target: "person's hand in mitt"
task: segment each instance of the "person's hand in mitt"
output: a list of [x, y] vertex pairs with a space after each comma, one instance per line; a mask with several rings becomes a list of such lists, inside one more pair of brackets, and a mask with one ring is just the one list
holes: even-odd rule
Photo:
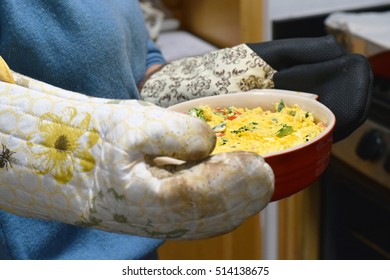
[[[141, 101], [123, 101], [93, 98], [73, 92], [66, 91], [9, 71], [4, 62], [0, 60], [0, 113], [0, 208], [17, 215], [39, 218], [111, 231], [163, 239], [192, 239], [209, 237], [231, 231], [248, 217], [262, 210], [269, 202], [273, 193], [274, 183], [273, 172], [260, 156], [252, 153], [238, 152], [209, 156], [215, 145], [215, 134], [205, 123], [188, 115], [178, 113]], [[185, 161], [179, 164], [161, 165], [155, 159], [162, 156], [171, 157]]]
[[371, 94], [371, 85], [372, 77], [370, 65], [365, 57], [357, 54], [348, 54], [340, 44], [331, 35], [317, 38], [300, 38], [276, 40], [262, 43], [244, 44], [235, 47], [218, 50], [201, 56], [185, 58], [173, 61], [156, 72], [142, 85], [141, 94], [142, 99], [164, 107], [168, 107], [177, 103], [205, 96], [224, 94], [246, 91], [253, 89], [272, 88], [306, 92], [319, 95], [319, 101], [332, 110], [336, 117], [337, 121], [334, 133], [334, 142], [339, 141], [346, 137], [362, 124], [366, 118]]

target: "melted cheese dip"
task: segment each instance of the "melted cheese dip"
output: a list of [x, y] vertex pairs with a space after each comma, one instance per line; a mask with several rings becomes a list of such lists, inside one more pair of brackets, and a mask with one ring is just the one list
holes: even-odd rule
[[217, 137], [217, 143], [213, 154], [218, 153], [238, 150], [255, 152], [261, 155], [263, 155], [284, 150], [306, 142], [320, 134], [326, 128], [323, 124], [314, 120], [312, 113], [303, 110], [296, 105], [289, 107], [282, 101], [275, 105], [275, 111], [265, 111], [261, 108], [252, 109], [231, 107], [227, 108], [212, 108], [208, 106], [203, 106], [194, 108], [189, 111], [190, 114], [206, 121], [215, 132]]

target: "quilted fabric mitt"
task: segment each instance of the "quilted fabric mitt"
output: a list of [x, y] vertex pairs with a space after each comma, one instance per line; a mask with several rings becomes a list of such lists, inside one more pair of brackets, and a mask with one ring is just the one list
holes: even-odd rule
[[224, 94], [245, 91], [258, 88], [274, 88], [272, 77], [276, 71], [245, 44], [243, 44], [230, 48], [226, 48], [208, 53], [204, 55], [179, 59], [173, 61], [165, 66], [159, 71], [153, 74], [143, 85], [140, 94], [143, 100], [156, 104], [163, 107], [167, 107], [185, 101], [206, 96]]
[[[215, 135], [206, 124], [195, 118], [167, 110], [145, 102], [133, 100], [123, 101], [93, 98], [77, 93], [63, 90], [10, 71], [2, 61], [0, 69], [0, 124], [0, 208], [18, 215], [58, 221], [71, 224], [148, 237], [167, 239], [191, 239], [204, 238], [224, 233], [232, 230], [248, 217], [262, 210], [269, 202], [273, 193], [274, 179], [271, 169], [259, 155], [242, 152], [208, 156], [215, 146]], [[162, 165], [155, 160], [161, 156], [183, 160], [178, 163]]]

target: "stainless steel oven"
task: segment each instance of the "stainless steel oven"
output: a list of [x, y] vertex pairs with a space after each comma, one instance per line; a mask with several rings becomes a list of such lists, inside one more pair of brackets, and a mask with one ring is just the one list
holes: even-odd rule
[[[390, 52], [381, 58], [372, 61], [375, 67], [374, 88], [374, 94], [368, 120], [349, 137], [333, 146], [331, 161], [321, 180], [320, 255], [320, 259], [390, 259], [390, 76], [382, 75], [384, 71], [390, 74]], [[321, 36], [327, 34], [324, 21], [328, 14], [322, 15], [274, 21], [272, 25], [272, 39]], [[361, 11], [375, 11], [390, 10], [389, 5]]]
[[374, 88], [374, 96], [368, 120], [349, 137], [333, 146], [332, 151], [332, 159], [321, 181], [322, 194], [321, 199], [322, 215], [321, 258], [326, 259], [390, 259], [390, 76], [387, 80], [375, 75]]

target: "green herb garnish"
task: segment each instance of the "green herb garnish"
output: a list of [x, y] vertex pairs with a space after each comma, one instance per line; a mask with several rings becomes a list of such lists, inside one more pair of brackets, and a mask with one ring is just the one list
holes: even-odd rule
[[283, 100], [281, 100], [278, 105], [277, 108], [277, 112], [281, 112], [283, 109], [284, 107], [285, 109], [285, 104]]
[[205, 121], [206, 120], [204, 116], [203, 110], [200, 108], [195, 107], [189, 110], [189, 115], [191, 115], [191, 116], [199, 118]]
[[226, 123], [225, 122], [221, 122], [223, 123], [220, 123], [212, 128], [213, 131], [216, 132], [221, 132], [225, 131], [226, 127]]
[[279, 137], [284, 137], [290, 134], [294, 131], [292, 126], [291, 126], [284, 124], [283, 124], [282, 128], [277, 131], [276, 136]]
[[247, 125], [243, 126], [236, 130], [232, 130], [232, 134], [233, 133], [237, 134], [242, 132], [245, 131], [252, 131], [256, 129], [256, 126], [259, 124], [256, 122], [252, 122]]
[[296, 111], [289, 111], [289, 113], [291, 116], [295, 116], [296, 115]]
[[240, 128], [236, 130], [232, 130], [232, 134], [233, 133], [237, 134], [242, 132], [245, 131], [249, 131], [249, 128], [247, 126], [244, 126], [240, 127]]
[[234, 114], [234, 110], [233, 107], [228, 107], [228, 111], [227, 114], [230, 115]]

